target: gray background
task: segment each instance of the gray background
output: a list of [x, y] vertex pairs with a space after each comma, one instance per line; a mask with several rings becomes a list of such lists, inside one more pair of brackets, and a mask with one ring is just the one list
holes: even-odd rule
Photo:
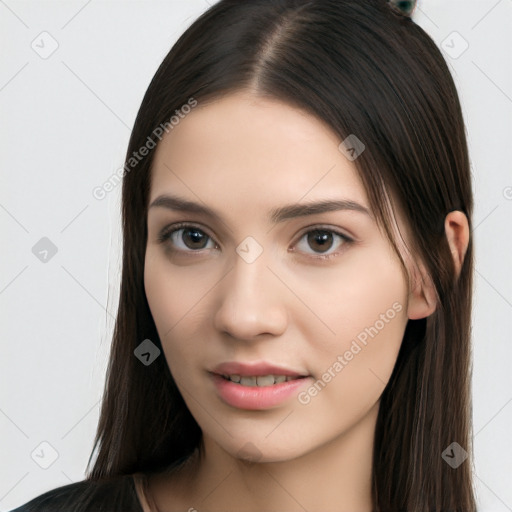
[[[91, 193], [121, 167], [135, 116], [150, 79], [176, 39], [209, 4], [204, 0], [166, 1], [30, 1], [0, 0], [0, 108], [1, 152], [0, 221], [3, 237], [0, 282], [1, 331], [0, 386], [0, 511], [6, 511], [47, 490], [83, 479], [95, 432], [119, 288], [120, 264], [120, 185], [99, 201]], [[511, 142], [512, 130], [512, 76], [509, 57], [512, 49], [512, 0], [421, 0], [413, 17], [444, 50], [457, 84], [463, 106], [471, 154], [476, 206], [473, 233], [476, 245], [475, 299], [473, 328], [474, 366], [473, 383], [475, 478], [480, 511], [512, 511], [512, 449], [510, 435], [512, 425], [511, 330], [512, 308], [512, 273], [510, 269], [512, 204]], [[53, 256], [50, 248], [46, 236], [57, 250]]]

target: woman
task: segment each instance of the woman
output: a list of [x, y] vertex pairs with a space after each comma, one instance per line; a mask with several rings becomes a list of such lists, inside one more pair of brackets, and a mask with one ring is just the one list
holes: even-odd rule
[[410, 2], [338, 0], [222, 0], [202, 15], [177, 41], [154, 76], [140, 108], [128, 147], [123, 185], [123, 268], [120, 300], [104, 399], [95, 443], [96, 459], [86, 479], [41, 495], [15, 511], [53, 511], [298, 510], [351, 512], [390, 511], [476, 511], [471, 474], [470, 327], [473, 251], [470, 235], [473, 203], [464, 125], [456, 89], [443, 57], [430, 37], [396, 6]]

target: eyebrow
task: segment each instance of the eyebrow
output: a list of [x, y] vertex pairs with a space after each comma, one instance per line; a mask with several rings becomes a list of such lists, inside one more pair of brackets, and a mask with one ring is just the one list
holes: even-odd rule
[[[301, 204], [291, 204], [276, 208], [270, 209], [268, 217], [269, 221], [274, 224], [277, 224], [290, 219], [329, 212], [335, 211], [346, 210], [359, 212], [372, 217], [370, 211], [364, 206], [351, 200], [343, 199], [336, 200], [326, 200]], [[178, 196], [166, 195], [160, 195], [150, 204], [149, 209], [159, 207], [174, 210], [200, 214], [210, 217], [220, 222], [224, 223], [222, 216], [212, 209], [202, 204], [184, 199]]]

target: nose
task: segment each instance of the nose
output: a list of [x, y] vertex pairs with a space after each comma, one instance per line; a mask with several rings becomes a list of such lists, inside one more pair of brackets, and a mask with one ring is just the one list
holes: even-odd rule
[[233, 267], [221, 282], [218, 291], [219, 295], [214, 320], [215, 328], [221, 332], [226, 333], [236, 339], [251, 341], [256, 339], [263, 335], [271, 335], [278, 336], [286, 330], [287, 322], [287, 312], [285, 302], [285, 288], [282, 283], [267, 266], [266, 250], [254, 261], [249, 263], [236, 254]]

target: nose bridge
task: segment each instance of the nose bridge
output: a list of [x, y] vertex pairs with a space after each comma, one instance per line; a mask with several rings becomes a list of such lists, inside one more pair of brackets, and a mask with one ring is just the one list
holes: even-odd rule
[[216, 325], [218, 329], [228, 332], [235, 338], [251, 338], [262, 333], [270, 333], [277, 334], [284, 329], [286, 316], [283, 305], [280, 301], [279, 283], [267, 266], [272, 266], [270, 255], [271, 251], [265, 248], [252, 237], [248, 237], [237, 246], [232, 268], [227, 276], [222, 291], [222, 296], [216, 316]]
[[250, 304], [254, 307], [258, 307], [258, 303], [264, 303], [268, 291], [268, 287], [272, 285], [269, 279], [270, 272], [267, 267], [271, 263], [269, 260], [270, 251], [266, 248], [253, 237], [248, 235], [236, 248], [236, 255], [234, 259], [234, 266], [229, 287], [228, 294], [237, 301], [240, 306], [244, 303]]
[[270, 273], [267, 267], [270, 264], [268, 256], [270, 251], [266, 250], [257, 242], [251, 236], [236, 247], [236, 256], [234, 259], [234, 267], [232, 273], [232, 281], [233, 290], [236, 295], [240, 295], [246, 299], [251, 298], [256, 298], [264, 292], [264, 288], [268, 285], [268, 277], [266, 274]]

